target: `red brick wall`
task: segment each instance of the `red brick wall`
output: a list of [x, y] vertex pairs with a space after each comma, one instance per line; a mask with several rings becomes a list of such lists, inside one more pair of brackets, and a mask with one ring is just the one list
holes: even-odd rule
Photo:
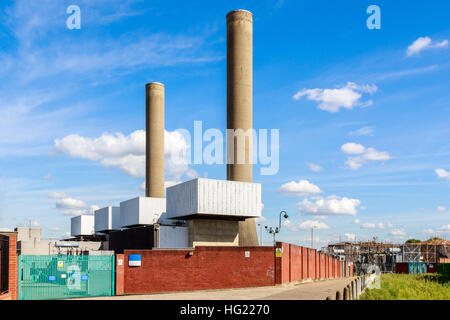
[[319, 256], [320, 262], [320, 273], [319, 278], [326, 278], [326, 255], [322, 253], [321, 252]]
[[9, 291], [12, 300], [18, 300], [18, 267], [17, 244], [17, 235], [9, 235]]
[[[189, 254], [190, 250], [124, 250], [124, 293], [129, 294], [194, 290], [267, 286], [275, 285], [274, 252], [274, 247], [196, 247], [191, 257]], [[128, 254], [141, 254], [142, 262], [141, 267], [128, 267]], [[250, 258], [245, 258], [245, 251], [250, 251]]]
[[[274, 247], [197, 247], [193, 250], [125, 250], [123, 272], [123, 293], [127, 294], [212, 289], [269, 286], [297, 281], [310, 278], [310, 279], [339, 277], [339, 264], [342, 278], [342, 263], [335, 259], [320, 253], [315, 250], [287, 243], [278, 242], [275, 247], [282, 250], [281, 257], [276, 257]], [[128, 267], [128, 258], [129, 254], [141, 254], [142, 262], [140, 267]], [[116, 279], [116, 294], [120, 294], [120, 278], [119, 275]], [[250, 251], [250, 258], [245, 258], [245, 251]], [[120, 267], [116, 268], [118, 275]], [[188, 254], [193, 251], [193, 255]]]
[[291, 254], [290, 259], [291, 273], [290, 282], [302, 280], [303, 278], [303, 267], [302, 250], [303, 248], [299, 246], [291, 245], [290, 252]]
[[308, 248], [304, 247], [301, 247], [302, 257], [302, 279], [306, 279], [309, 278], [308, 254]]
[[116, 264], [115, 268], [116, 272], [115, 279], [115, 295], [123, 295], [124, 293], [124, 254], [116, 254]]
[[13, 234], [8, 234], [9, 240], [9, 264], [8, 289], [8, 293], [4, 294], [5, 295], [0, 295], [0, 300], [18, 300], [18, 267], [17, 244], [17, 235]]

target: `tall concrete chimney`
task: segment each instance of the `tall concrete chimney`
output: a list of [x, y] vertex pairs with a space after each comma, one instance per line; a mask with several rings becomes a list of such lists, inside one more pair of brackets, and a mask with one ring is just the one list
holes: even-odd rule
[[[227, 180], [248, 182], [252, 182], [252, 138], [251, 131], [253, 127], [253, 101], [252, 97], [253, 77], [252, 67], [253, 43], [253, 16], [249, 11], [243, 10], [235, 10], [227, 13], [227, 129], [231, 129], [235, 130], [240, 129], [244, 131], [235, 133], [234, 137], [227, 136], [227, 139], [233, 138], [233, 141], [227, 140], [227, 160], [233, 160], [233, 163], [227, 163]], [[257, 246], [258, 244], [255, 219], [247, 219], [239, 223], [239, 245], [244, 246]]]
[[164, 198], [164, 85], [157, 82], [154, 82], [146, 84], [146, 197]]

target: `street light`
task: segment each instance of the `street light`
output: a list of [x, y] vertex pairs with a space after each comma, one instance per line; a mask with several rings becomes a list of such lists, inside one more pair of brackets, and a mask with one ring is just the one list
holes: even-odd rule
[[281, 211], [279, 215], [279, 226], [274, 229], [275, 228], [271, 227], [265, 226], [265, 228], [268, 233], [273, 235], [274, 240], [274, 246], [276, 246], [276, 234], [280, 232], [281, 226], [281, 219], [283, 212], [284, 214], [283, 216], [286, 220], [288, 217], [288, 213], [287, 215], [286, 211]]

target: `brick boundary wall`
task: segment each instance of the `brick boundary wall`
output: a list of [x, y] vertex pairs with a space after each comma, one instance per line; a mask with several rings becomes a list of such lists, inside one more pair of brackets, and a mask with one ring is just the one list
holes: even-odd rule
[[17, 234], [6, 234], [9, 238], [9, 264], [8, 289], [8, 293], [0, 295], [0, 300], [18, 300], [18, 267], [17, 244]]
[[[184, 249], [176, 250], [124, 250], [124, 294], [130, 294], [214, 289], [271, 286], [275, 285], [274, 272], [274, 247], [196, 247], [195, 250]], [[141, 267], [128, 267], [128, 258], [129, 254], [141, 254]], [[250, 258], [245, 257], [245, 251], [250, 252]]]
[[123, 295], [124, 293], [124, 265], [125, 263], [124, 254], [116, 254], [116, 266], [115, 270], [116, 274], [115, 275], [115, 295]]
[[[255, 287], [278, 285], [310, 279], [343, 278], [343, 264], [336, 259], [312, 249], [287, 243], [277, 242], [275, 247], [281, 251], [281, 256], [277, 256], [273, 246], [243, 247], [197, 247], [193, 249], [164, 249], [142, 250], [125, 250], [123, 256], [123, 266], [116, 265], [116, 294], [137, 294], [217, 289]], [[133, 267], [128, 265], [128, 258], [129, 254], [141, 254], [141, 266]], [[117, 255], [117, 262], [120, 255]]]

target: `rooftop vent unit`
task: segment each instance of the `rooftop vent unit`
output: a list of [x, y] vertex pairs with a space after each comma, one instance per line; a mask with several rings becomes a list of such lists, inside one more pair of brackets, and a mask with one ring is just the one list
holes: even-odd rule
[[91, 236], [95, 234], [94, 229], [95, 219], [94, 215], [81, 215], [71, 218], [71, 236], [76, 237], [87, 236]]
[[166, 211], [166, 198], [141, 197], [137, 197], [120, 203], [120, 227], [132, 227], [146, 225], [151, 225], [157, 223], [162, 213]]
[[228, 220], [243, 220], [246, 218], [253, 218], [260, 217], [262, 209], [261, 196], [261, 185], [256, 183], [198, 178], [167, 188], [167, 218], [174, 219], [199, 218], [218, 218]]
[[120, 229], [120, 207], [115, 207], [109, 206], [95, 211], [95, 232], [108, 232], [108, 231]]

